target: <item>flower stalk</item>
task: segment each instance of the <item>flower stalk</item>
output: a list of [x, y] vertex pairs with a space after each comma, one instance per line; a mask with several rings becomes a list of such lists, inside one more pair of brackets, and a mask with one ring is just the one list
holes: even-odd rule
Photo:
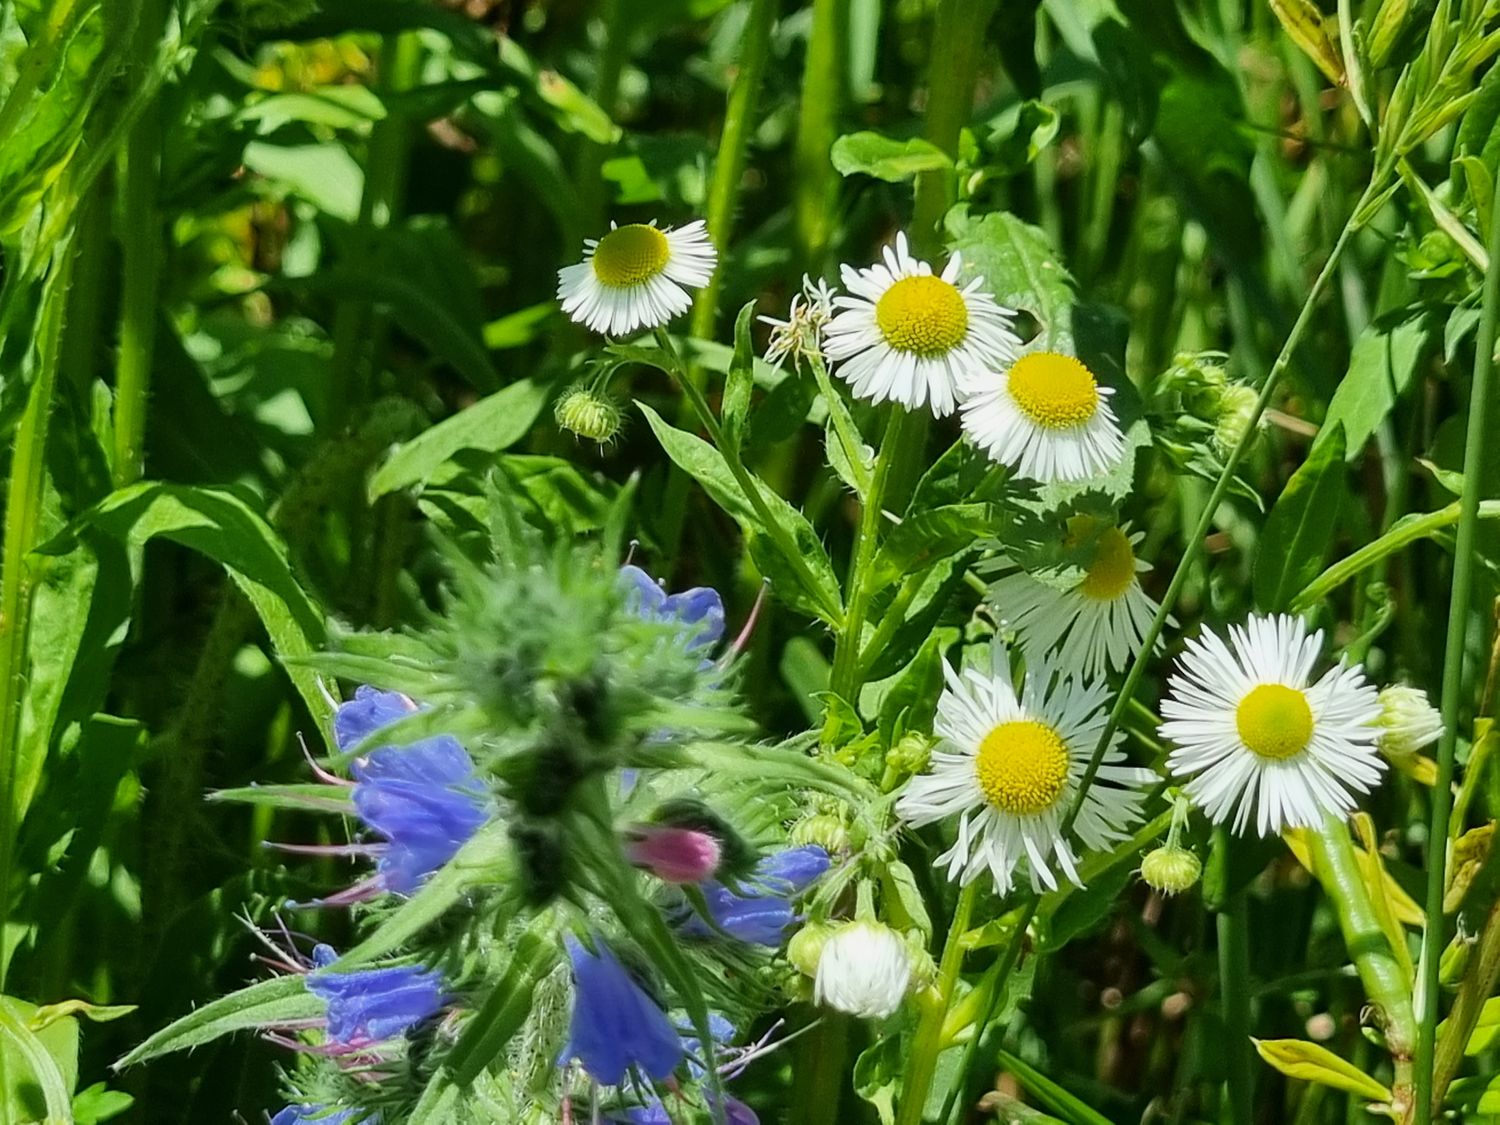
[[967, 931], [980, 884], [976, 881], [964, 886], [961, 890], [940, 959], [937, 979], [929, 993], [921, 997], [921, 1012], [897, 1117], [897, 1125], [920, 1125], [929, 1090], [943, 1044], [943, 1030], [962, 964], [964, 950], [962, 938]]
[[1437, 752], [1438, 779], [1432, 788], [1427, 838], [1434, 853], [1428, 857], [1425, 914], [1418, 982], [1420, 1018], [1416, 1048], [1416, 1123], [1426, 1125], [1432, 1120], [1436, 1094], [1434, 1072], [1439, 1000], [1439, 966], [1446, 935], [1443, 907], [1447, 866], [1445, 847], [1448, 840], [1453, 797], [1452, 792], [1467, 637], [1469, 633], [1479, 513], [1487, 426], [1493, 406], [1490, 389], [1500, 304], [1500, 269], [1494, 264], [1500, 256], [1500, 206], [1492, 206], [1489, 268], [1485, 276], [1481, 317], [1476, 346], [1463, 465], [1464, 477], [1454, 551], [1454, 568], [1448, 616], [1440, 710], [1445, 721]]

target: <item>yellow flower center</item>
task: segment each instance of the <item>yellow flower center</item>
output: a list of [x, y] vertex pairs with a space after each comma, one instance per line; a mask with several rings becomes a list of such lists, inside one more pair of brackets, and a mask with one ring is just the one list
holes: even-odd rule
[[877, 325], [886, 342], [893, 348], [930, 358], [945, 354], [963, 342], [968, 328], [968, 310], [961, 294], [952, 284], [935, 276], [919, 275], [900, 279], [890, 286], [877, 302], [875, 312]]
[[1017, 720], [999, 724], [983, 739], [979, 747], [975, 766], [977, 782], [987, 801], [998, 810], [1015, 815], [1034, 815], [1045, 811], [1055, 804], [1067, 784], [1069, 760], [1066, 744], [1052, 727], [1034, 720]]
[[1079, 588], [1085, 597], [1098, 601], [1114, 601], [1125, 594], [1135, 579], [1135, 559], [1129, 539], [1123, 531], [1116, 527], [1111, 527], [1100, 533], [1095, 542], [1095, 555]]
[[620, 288], [636, 286], [659, 274], [667, 265], [669, 258], [669, 245], [665, 234], [651, 225], [631, 224], [611, 231], [600, 240], [594, 251], [592, 263], [596, 277], [605, 286]]
[[1303, 751], [1310, 741], [1313, 731], [1313, 717], [1303, 691], [1279, 684], [1262, 684], [1251, 690], [1240, 702], [1236, 710], [1236, 725], [1241, 740], [1257, 756], [1272, 760], [1285, 760]]
[[1008, 384], [1010, 396], [1029, 420], [1046, 429], [1063, 430], [1083, 424], [1093, 417], [1099, 402], [1097, 383], [1088, 368], [1076, 358], [1055, 353], [1033, 352], [1022, 357], [1010, 368]]

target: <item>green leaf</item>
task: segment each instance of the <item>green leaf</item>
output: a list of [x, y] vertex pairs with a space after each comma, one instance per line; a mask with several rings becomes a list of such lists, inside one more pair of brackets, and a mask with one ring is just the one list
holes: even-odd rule
[[997, 1052], [999, 1064], [1014, 1075], [1037, 1102], [1047, 1110], [1073, 1125], [1110, 1125], [1108, 1120], [1067, 1090], [1016, 1056], [1002, 1049]]
[[877, 729], [886, 744], [892, 743], [905, 731], [929, 729], [943, 685], [943, 650], [946, 639], [941, 632], [933, 632], [881, 700], [877, 716]]
[[319, 1017], [325, 1013], [324, 1001], [307, 991], [302, 975], [285, 975], [258, 982], [204, 1005], [150, 1036], [115, 1064], [116, 1071], [171, 1052], [197, 1047], [234, 1032], [279, 1026], [288, 1022]]
[[545, 937], [534, 928], [518, 939], [504, 974], [493, 986], [444, 1061], [444, 1069], [451, 1074], [451, 1082], [460, 1087], [467, 1087], [498, 1058], [502, 1058], [505, 1048], [527, 1019], [536, 986], [557, 961], [556, 938], [549, 934]]
[[1072, 307], [1075, 299], [1074, 283], [1044, 231], [1007, 212], [994, 212], [975, 219], [963, 203], [948, 212], [944, 222], [951, 250], [962, 253], [964, 279], [982, 275], [990, 292], [1001, 305], [1026, 311], [1036, 318], [1041, 328], [1037, 346], [1071, 354], [1073, 349]]
[[115, 1117], [129, 1109], [136, 1101], [131, 1095], [122, 1091], [107, 1089], [104, 1083], [94, 1083], [73, 1097], [71, 1107], [74, 1125], [95, 1125]]
[[1053, 108], [1038, 100], [1029, 99], [1000, 115], [986, 145], [994, 154], [994, 162], [1002, 174], [1013, 174], [1022, 170], [1034, 162], [1040, 154], [1058, 136], [1062, 118]]
[[948, 505], [911, 515], [892, 530], [881, 547], [871, 571], [870, 581], [877, 588], [928, 568], [938, 561], [970, 549], [981, 539], [1002, 537], [1010, 516], [1001, 505], [990, 503], [961, 503]]
[[1338, 424], [1343, 426], [1347, 456], [1351, 461], [1360, 455], [1366, 443], [1410, 385], [1421, 361], [1436, 343], [1438, 322], [1435, 309], [1419, 307], [1382, 316], [1363, 329], [1353, 348], [1347, 374], [1339, 384], [1329, 404], [1318, 442]]
[[893, 1125], [895, 1118], [895, 1097], [901, 1083], [901, 1076], [906, 1057], [901, 1034], [892, 1034], [882, 1038], [862, 1052], [855, 1062], [852, 1078], [854, 1090], [861, 1098], [873, 1106], [882, 1125]]
[[269, 134], [287, 124], [295, 122], [363, 132], [372, 124], [387, 117], [387, 111], [379, 96], [369, 86], [346, 84], [313, 88], [309, 90], [270, 94], [242, 108], [236, 116], [237, 121], [258, 123], [260, 133]]
[[740, 523], [747, 536], [749, 553], [759, 570], [773, 583], [773, 592], [784, 604], [836, 626], [836, 611], [842, 604], [840, 587], [820, 538], [804, 515], [773, 490], [755, 481], [768, 513], [797, 551], [801, 566], [792, 563], [764, 525], [761, 516], [741, 488], [724, 457], [706, 441], [666, 423], [654, 410], [639, 401], [638, 405], [668, 456], [706, 489], [717, 504]]
[[33, 1005], [8, 996], [0, 996], [0, 1075], [6, 1086], [0, 1090], [0, 1111], [5, 1122], [44, 1121], [48, 1124], [69, 1122], [73, 1087], [77, 1072], [78, 1033], [77, 1022], [67, 1017], [37, 1032], [28, 1025], [35, 1012]]
[[324, 616], [292, 573], [284, 544], [264, 520], [236, 495], [224, 490], [183, 485], [143, 482], [115, 492], [79, 518], [81, 522], [97, 528], [125, 543], [135, 558], [149, 540], [162, 536], [218, 561], [254, 607], [278, 655], [288, 662], [286, 670], [320, 729], [328, 729], [332, 708], [313, 671], [295, 662], [321, 649], [325, 635]]
[[1269, 1065], [1289, 1077], [1319, 1084], [1350, 1093], [1367, 1101], [1387, 1103], [1392, 1099], [1391, 1091], [1361, 1070], [1318, 1044], [1294, 1039], [1276, 1040], [1253, 1040], [1256, 1050]]
[[1345, 447], [1342, 426], [1335, 423], [1315, 445], [1305, 462], [1294, 472], [1269, 515], [1257, 547], [1253, 578], [1256, 607], [1266, 611], [1285, 610], [1294, 597], [1321, 571], [1336, 532], [1340, 510], [1347, 490], [1344, 461]]
[[242, 161], [247, 168], [312, 204], [325, 214], [352, 223], [358, 219], [364, 178], [362, 169], [342, 144], [335, 142], [284, 146], [255, 140], [246, 146]]
[[[1464, 1055], [1471, 1057], [1478, 1056], [1488, 1049], [1500, 1034], [1500, 997], [1494, 997], [1486, 1000], [1476, 1021], [1468, 1042], [1465, 1046]], [[1448, 1027], [1445, 1020], [1440, 1026], [1440, 1033]]]
[[932, 923], [914, 873], [906, 863], [898, 860], [884, 866], [881, 874], [883, 901], [888, 921], [898, 930], [916, 929], [926, 940], [932, 936]]
[[96, 1005], [86, 1001], [75, 999], [42, 1006], [36, 1009], [27, 1022], [30, 1029], [35, 1032], [40, 1031], [56, 1021], [81, 1014], [93, 1022], [106, 1022], [121, 1018], [137, 1010], [137, 1005]]
[[754, 319], [755, 301], [745, 304], [737, 316], [734, 333], [734, 351], [725, 385], [721, 408], [721, 422], [724, 444], [737, 455], [743, 440], [752, 392], [755, 354], [750, 332]]
[[842, 175], [864, 174], [890, 182], [903, 182], [923, 172], [952, 169], [953, 162], [946, 152], [930, 142], [920, 138], [898, 141], [869, 130], [839, 137], [832, 146], [830, 157], [835, 168]]
[[484, 398], [407, 442], [399, 445], [372, 476], [368, 488], [368, 496], [372, 501], [384, 495], [428, 482], [441, 467], [462, 451], [473, 450], [485, 453], [497, 453], [509, 447], [526, 435], [545, 403], [550, 390], [548, 384], [526, 378]]

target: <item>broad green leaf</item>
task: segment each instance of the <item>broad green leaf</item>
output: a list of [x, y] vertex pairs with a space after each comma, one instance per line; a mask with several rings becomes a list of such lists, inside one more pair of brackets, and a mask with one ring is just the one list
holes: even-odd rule
[[989, 503], [962, 503], [949, 505], [911, 515], [889, 533], [881, 547], [871, 571], [870, 580], [877, 588], [930, 567], [937, 561], [970, 549], [981, 539], [1002, 538], [1010, 516], [1001, 505]]
[[1074, 284], [1045, 232], [1007, 212], [997, 212], [978, 217], [971, 216], [965, 203], [951, 209], [944, 221], [951, 249], [963, 255], [963, 278], [982, 275], [988, 289], [1001, 305], [1025, 310], [1036, 318], [1040, 328], [1039, 345], [1054, 350], [1071, 353], [1073, 346], [1072, 308], [1075, 298]]
[[1077, 1097], [1036, 1069], [1016, 1056], [1002, 1049], [998, 1053], [998, 1064], [1014, 1075], [1025, 1089], [1048, 1111], [1073, 1125], [1110, 1125], [1108, 1120]]
[[1419, 307], [1379, 318], [1367, 326], [1356, 341], [1351, 354], [1348, 372], [1332, 396], [1318, 440], [1320, 444], [1338, 423], [1343, 425], [1347, 456], [1351, 461], [1361, 454], [1366, 443], [1410, 385], [1419, 365], [1436, 342], [1438, 319], [1434, 309]]
[[864, 131], [839, 137], [833, 144], [830, 154], [831, 161], [841, 175], [864, 174], [890, 182], [903, 182], [923, 172], [951, 169], [954, 163], [945, 151], [920, 137], [899, 141], [874, 132]]
[[921, 731], [930, 727], [938, 698], [943, 688], [943, 656], [945, 637], [938, 631], [931, 634], [880, 702], [876, 723], [877, 729], [887, 744], [894, 742], [905, 731]]
[[903, 1035], [891, 1034], [880, 1039], [862, 1052], [855, 1061], [852, 1077], [854, 1091], [874, 1108], [882, 1125], [893, 1125], [895, 1118], [895, 1098], [900, 1086], [906, 1055], [903, 1045]]
[[0, 1110], [6, 1123], [44, 1121], [48, 1124], [69, 1122], [73, 1087], [77, 1074], [78, 1028], [75, 1020], [66, 1017], [40, 1030], [34, 1030], [28, 1025], [36, 1010], [32, 1004], [7, 996], [0, 996], [0, 1074], [6, 1086], [0, 1090]]
[[1256, 1050], [1269, 1065], [1289, 1077], [1319, 1084], [1344, 1091], [1371, 1102], [1390, 1102], [1392, 1092], [1358, 1068], [1318, 1044], [1294, 1039], [1270, 1040], [1253, 1039]]
[[117, 1070], [172, 1052], [196, 1047], [233, 1032], [279, 1026], [288, 1022], [319, 1017], [325, 1013], [324, 1001], [307, 991], [304, 976], [285, 975], [258, 982], [204, 1005], [150, 1036], [114, 1064]]
[[136, 557], [147, 541], [159, 537], [169, 539], [218, 561], [254, 607], [278, 655], [288, 662], [287, 672], [321, 730], [331, 721], [331, 705], [311, 670], [294, 662], [321, 649], [325, 635], [324, 616], [292, 573], [284, 544], [266, 522], [239, 497], [225, 490], [164, 483], [144, 482], [117, 491], [80, 517], [81, 521], [121, 540]]
[[122, 1091], [109, 1089], [102, 1083], [95, 1083], [72, 1097], [71, 1110], [75, 1125], [92, 1125], [109, 1120], [123, 1113], [133, 1105], [135, 1100], [133, 1096]]
[[336, 142], [284, 146], [254, 140], [246, 146], [243, 161], [246, 167], [312, 204], [326, 214], [353, 224], [358, 218], [363, 187], [363, 171], [344, 146]]
[[1003, 174], [1013, 174], [1022, 170], [1035, 161], [1041, 153], [1058, 136], [1062, 118], [1051, 106], [1034, 99], [1028, 99], [997, 118], [987, 146], [994, 154], [994, 163]]
[[737, 454], [743, 441], [753, 385], [753, 366], [755, 354], [750, 332], [754, 321], [755, 302], [751, 301], [742, 308], [737, 317], [734, 332], [735, 343], [733, 357], [725, 383], [721, 408], [721, 423], [724, 442], [733, 453]]
[[526, 378], [484, 398], [407, 442], [399, 445], [372, 476], [368, 488], [368, 497], [373, 500], [395, 491], [424, 484], [446, 463], [462, 450], [473, 450], [486, 453], [499, 453], [524, 437], [542, 409], [551, 388], [546, 384]]
[[842, 603], [839, 584], [820, 538], [804, 515], [782, 497], [759, 482], [754, 482], [770, 518], [795, 549], [800, 564], [792, 562], [766, 527], [760, 513], [741, 488], [724, 457], [707, 442], [668, 424], [645, 403], [637, 403], [669, 458], [706, 488], [715, 501], [741, 524], [749, 540], [748, 547], [755, 564], [773, 584], [773, 593], [785, 604], [836, 626]]
[[1298, 590], [1302, 590], [1323, 566], [1337, 529], [1339, 513], [1347, 491], [1343, 426], [1336, 424], [1314, 446], [1305, 462], [1294, 472], [1269, 515], [1257, 547], [1253, 579], [1256, 606], [1266, 612], [1286, 609]]
[[[1471, 1057], [1477, 1056], [1487, 1050], [1500, 1034], [1500, 997], [1493, 997], [1485, 1001], [1464, 1051], [1465, 1055]], [[1440, 1033], [1448, 1028], [1445, 1020], [1440, 1027]]]

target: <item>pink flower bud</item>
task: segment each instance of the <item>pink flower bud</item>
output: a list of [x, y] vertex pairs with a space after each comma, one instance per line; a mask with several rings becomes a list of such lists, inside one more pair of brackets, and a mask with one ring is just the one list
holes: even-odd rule
[[626, 854], [631, 863], [649, 871], [665, 882], [680, 884], [697, 883], [714, 875], [721, 861], [722, 851], [719, 841], [709, 833], [691, 828], [654, 825], [638, 825], [631, 829], [626, 845]]

